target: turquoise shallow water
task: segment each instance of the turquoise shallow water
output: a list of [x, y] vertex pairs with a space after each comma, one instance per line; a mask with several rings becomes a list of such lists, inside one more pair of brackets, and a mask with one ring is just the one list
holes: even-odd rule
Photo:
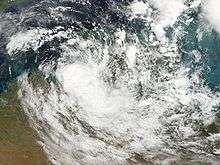
[[[195, 13], [191, 15], [194, 19], [189, 25], [183, 28], [185, 33], [184, 37], [179, 41], [180, 51], [182, 54], [182, 58], [183, 62], [187, 67], [191, 68], [192, 72], [193, 72], [197, 69], [201, 69], [203, 73], [203, 77], [206, 83], [211, 89], [215, 91], [219, 91], [220, 79], [220, 34], [210, 27], [202, 29], [201, 20], [199, 20], [199, 15]], [[198, 51], [195, 53], [199, 53], [200, 58], [198, 62], [193, 54], [194, 51]], [[183, 18], [179, 18], [183, 20], [185, 19]]]
[[199, 46], [202, 51], [206, 54], [206, 59], [204, 59], [205, 63], [205, 71], [204, 76], [207, 81], [207, 82], [210, 87], [215, 89], [218, 90], [220, 86], [220, 46], [220, 36], [217, 32], [213, 30], [211, 33], [204, 32], [204, 33], [200, 42], [199, 41]]

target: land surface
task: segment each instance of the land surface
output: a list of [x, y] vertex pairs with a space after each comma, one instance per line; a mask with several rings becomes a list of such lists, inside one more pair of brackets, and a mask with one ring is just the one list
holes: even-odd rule
[[8, 91], [0, 94], [0, 165], [45, 165], [49, 164], [49, 163], [41, 148], [37, 142], [38, 138], [36, 133], [30, 127], [27, 118], [24, 113], [17, 95], [18, 89], [17, 83], [12, 83], [9, 87]]

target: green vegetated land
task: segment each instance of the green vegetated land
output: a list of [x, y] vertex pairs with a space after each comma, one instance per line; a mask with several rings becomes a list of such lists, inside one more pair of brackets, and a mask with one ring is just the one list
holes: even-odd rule
[[0, 95], [0, 165], [45, 165], [50, 164], [46, 158], [43, 152], [41, 147], [37, 143], [37, 139], [38, 139], [37, 135], [30, 127], [27, 118], [24, 113], [21, 106], [20, 101], [17, 94], [18, 90], [18, 85], [14, 82], [9, 86], [8, 90]]

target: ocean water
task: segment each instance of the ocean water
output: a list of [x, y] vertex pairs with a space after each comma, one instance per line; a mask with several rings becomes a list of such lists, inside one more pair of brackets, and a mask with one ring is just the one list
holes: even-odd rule
[[39, 137], [39, 144], [52, 164], [74, 165], [79, 164], [91, 165], [150, 164], [161, 164], [165, 165], [176, 164], [220, 164], [220, 120], [219, 116], [220, 96], [219, 90], [220, 80], [220, 13], [218, 9], [220, 4], [217, 0], [112, 0], [41, 0], [29, 3], [25, 2], [5, 5], [0, 14], [0, 85], [1, 91], [7, 92], [8, 85], [14, 82], [18, 82], [18, 99], [32, 129], [36, 131]]

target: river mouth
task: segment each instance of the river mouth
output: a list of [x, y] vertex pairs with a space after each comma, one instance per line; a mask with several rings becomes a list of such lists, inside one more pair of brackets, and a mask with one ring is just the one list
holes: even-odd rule
[[[19, 138], [21, 143], [26, 137], [30, 144], [36, 144], [37, 151], [42, 147], [42, 153], [31, 149], [36, 145], [31, 146], [29, 151], [37, 157], [32, 159], [48, 163], [45, 157], [53, 164], [113, 164], [144, 164], [218, 164], [220, 157], [220, 137], [219, 110], [220, 100], [218, 72], [219, 68], [218, 58], [219, 52], [219, 35], [218, 31], [204, 14], [205, 3], [198, 1], [177, 0], [165, 1], [156, 0], [138, 1], [107, 1], [91, 0], [87, 1], [59, 0], [54, 1], [42, 0], [27, 4], [23, 2], [15, 3], [11, 7], [4, 5], [4, 9], [1, 13], [0, 28], [1, 39], [0, 48], [0, 85], [2, 93], [14, 94], [15, 98], [2, 96], [1, 108], [3, 113], [6, 113], [7, 109], [19, 119], [19, 115], [13, 111], [18, 107], [3, 106], [4, 102], [9, 102], [18, 99], [17, 103], [25, 120], [20, 123], [16, 131], [24, 130], [28, 131], [32, 129], [31, 137], [25, 135]], [[3, 123], [11, 123], [14, 119], [1, 119]], [[10, 90], [10, 84], [17, 83], [16, 89]], [[16, 5], [16, 11], [11, 9]], [[11, 133], [15, 131], [8, 127]], [[8, 130], [5, 126], [2, 130]], [[26, 123], [24, 128], [22, 123]]]

